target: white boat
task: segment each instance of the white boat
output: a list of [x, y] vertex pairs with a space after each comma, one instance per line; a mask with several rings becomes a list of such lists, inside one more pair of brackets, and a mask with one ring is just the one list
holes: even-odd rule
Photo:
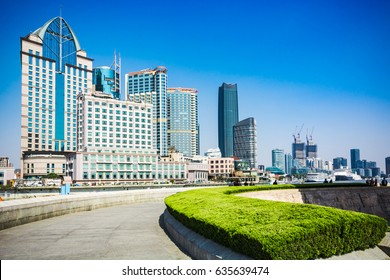
[[326, 178], [329, 182], [328, 175], [329, 174], [323, 173], [317, 172], [319, 173], [307, 173], [307, 175], [305, 181], [305, 182], [310, 183], [316, 183], [321, 182], [322, 184], [325, 180]]
[[333, 181], [335, 182], [339, 182], [358, 183], [365, 183], [365, 180], [362, 179], [361, 176], [355, 173], [354, 173], [349, 169], [336, 169], [338, 170], [334, 170], [332, 177]]

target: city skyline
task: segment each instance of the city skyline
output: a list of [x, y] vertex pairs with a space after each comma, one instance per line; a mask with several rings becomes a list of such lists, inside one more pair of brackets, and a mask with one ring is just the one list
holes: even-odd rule
[[[240, 119], [254, 117], [257, 121], [258, 147], [258, 163], [271, 166], [271, 149], [281, 149], [290, 154], [295, 126], [305, 123], [305, 128], [301, 135], [304, 139], [306, 127], [314, 127], [313, 140], [318, 146], [318, 156], [325, 161], [338, 157], [349, 158], [350, 149], [359, 148], [361, 158], [376, 162], [383, 172], [386, 157], [390, 156], [389, 136], [390, 100], [390, 57], [389, 20], [390, 3], [383, 1], [357, 1], [342, 3], [335, 1], [296, 2], [280, 1], [269, 3], [262, 1], [226, 1], [223, 6], [218, 2], [199, 1], [184, 9], [177, 0], [159, 5], [153, 2], [144, 7], [141, 3], [118, 3], [129, 9], [117, 9], [115, 5], [104, 9], [89, 2], [62, 1], [62, 15], [72, 27], [83, 49], [94, 59], [94, 67], [111, 65], [115, 49], [122, 56], [122, 81], [126, 73], [162, 65], [168, 68], [168, 87], [189, 87], [198, 89], [201, 155], [208, 149], [218, 147], [217, 137], [218, 133], [217, 100], [219, 86], [224, 82], [238, 84]], [[20, 133], [20, 37], [25, 36], [59, 14], [59, 3], [30, 2], [4, 4], [3, 28], [0, 35], [8, 40], [1, 45], [2, 59], [6, 66], [1, 71], [3, 87], [0, 91], [0, 117], [3, 136], [0, 143], [0, 156], [9, 156], [14, 166], [19, 167]], [[234, 14], [236, 20], [224, 21], [225, 14]], [[125, 92], [122, 83], [122, 99]], [[89, 12], [81, 15], [80, 10]]]

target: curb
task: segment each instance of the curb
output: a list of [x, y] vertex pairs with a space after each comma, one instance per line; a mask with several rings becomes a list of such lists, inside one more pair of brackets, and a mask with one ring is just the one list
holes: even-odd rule
[[209, 239], [207, 239], [191, 230], [183, 225], [174, 218], [166, 209], [163, 214], [165, 227], [170, 236], [174, 241], [179, 246], [187, 251], [190, 256], [194, 259], [199, 260], [252, 260], [251, 258], [242, 254], [236, 252]]

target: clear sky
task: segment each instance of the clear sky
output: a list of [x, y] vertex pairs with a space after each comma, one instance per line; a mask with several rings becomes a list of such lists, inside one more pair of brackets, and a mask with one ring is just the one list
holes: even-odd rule
[[125, 73], [162, 65], [168, 68], [168, 87], [195, 87], [199, 92], [199, 118], [201, 130], [201, 153], [218, 146], [217, 131], [217, 99], [218, 87], [224, 82], [238, 84], [239, 106], [239, 119], [254, 117], [257, 122], [259, 164], [271, 165], [271, 150], [277, 148], [291, 153], [292, 134], [304, 124], [300, 137], [305, 140], [307, 131], [312, 132], [313, 139], [318, 145], [319, 157], [325, 160], [340, 156], [346, 157], [350, 163], [349, 149], [360, 148], [361, 158], [377, 162], [383, 171], [385, 158], [390, 155], [390, 1], [381, 0], [331, 0], [293, 1], [283, 0], [265, 1], [261, 0], [221, 1], [206, 0], [188, 1], [171, 0], [159, 1], [68, 1], [3, 1], [0, 5], [1, 16], [0, 21], [1, 86], [0, 91], [0, 156], [9, 156], [16, 167], [19, 167], [20, 125], [20, 38], [39, 28], [50, 19], [60, 15], [60, 2], [62, 2], [62, 15], [74, 31], [82, 47], [94, 61], [94, 66], [111, 65], [114, 51], [120, 52], [122, 59], [122, 80]]

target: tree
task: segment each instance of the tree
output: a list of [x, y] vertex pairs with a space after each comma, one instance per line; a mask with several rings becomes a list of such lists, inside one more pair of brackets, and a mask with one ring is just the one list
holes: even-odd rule
[[61, 179], [61, 176], [55, 173], [50, 173], [45, 176], [43, 176], [43, 178], [52, 179]]

